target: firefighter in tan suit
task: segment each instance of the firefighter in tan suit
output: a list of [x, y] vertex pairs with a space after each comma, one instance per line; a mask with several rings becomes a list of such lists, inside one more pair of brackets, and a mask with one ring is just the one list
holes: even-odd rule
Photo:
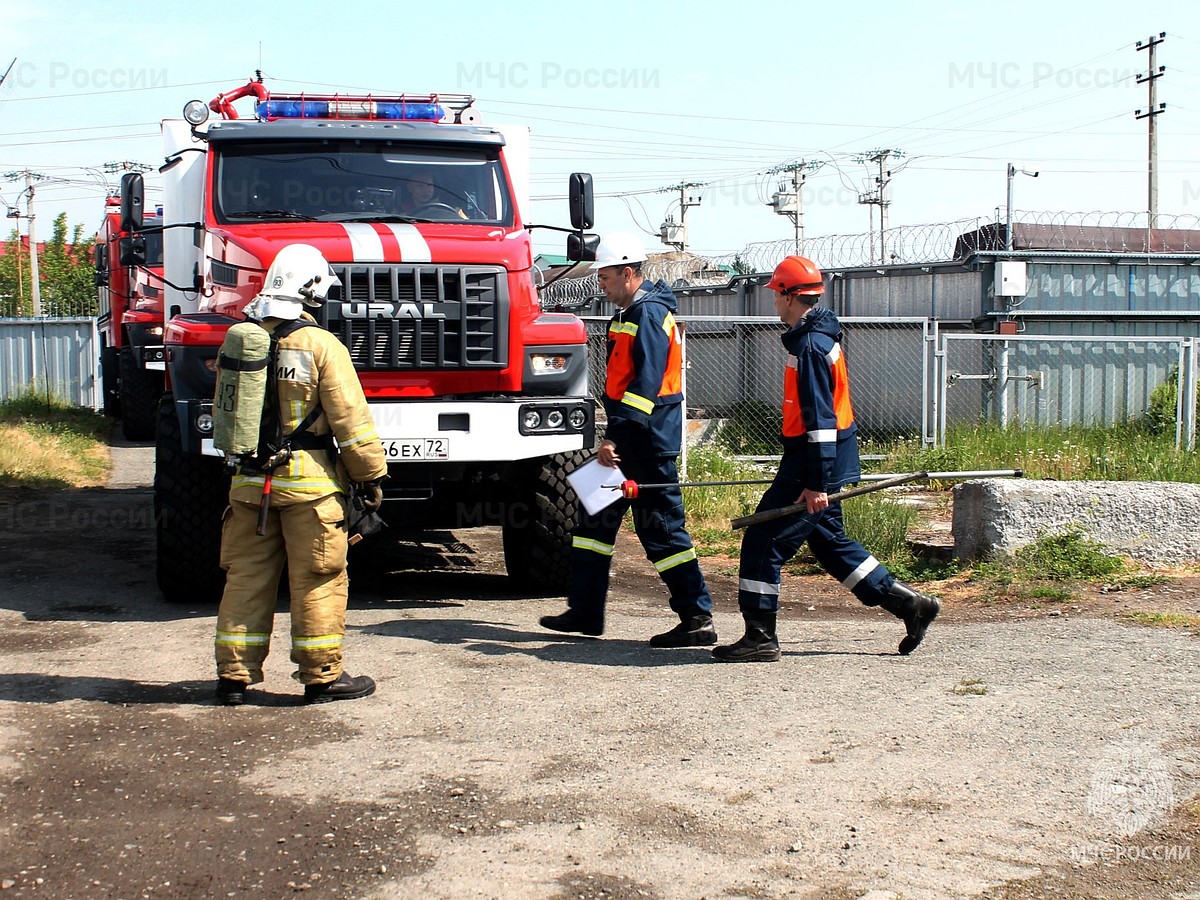
[[[347, 494], [350, 482], [356, 483], [369, 511], [377, 510], [383, 497], [379, 484], [386, 474], [385, 456], [348, 351], [331, 333], [315, 325], [297, 328], [279, 340], [275, 375], [281, 433], [289, 436], [306, 421], [310, 424], [291, 441], [292, 457], [272, 472], [264, 535], [256, 534], [266, 475], [252, 466], [236, 470], [222, 527], [221, 564], [228, 574], [216, 625], [217, 700], [224, 705], [241, 705], [248, 685], [264, 681], [263, 662], [268, 653], [278, 586], [285, 560], [288, 565], [292, 640], [291, 659], [299, 667], [294, 677], [305, 685], [306, 703], [366, 697], [376, 689], [368, 676], [350, 676], [342, 667], [347, 597]], [[309, 245], [290, 245], [280, 252], [265, 275], [263, 292], [246, 308], [247, 314], [272, 332], [302, 319], [313, 322], [303, 307], [318, 308], [337, 279], [321, 253]]]

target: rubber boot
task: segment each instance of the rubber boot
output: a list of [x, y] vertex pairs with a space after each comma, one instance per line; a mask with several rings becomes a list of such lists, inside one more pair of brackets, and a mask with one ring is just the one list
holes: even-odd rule
[[542, 627], [552, 630], [565, 633], [578, 633], [589, 636], [601, 636], [604, 630], [603, 619], [596, 620], [585, 617], [569, 607], [563, 614], [552, 616], [544, 616], [540, 618], [539, 623]]
[[899, 643], [898, 652], [902, 655], [910, 655], [924, 639], [927, 629], [939, 614], [941, 605], [937, 598], [924, 594], [901, 582], [895, 581], [881, 605], [895, 616], [904, 620], [907, 632], [906, 637]]
[[776, 626], [777, 614], [773, 612], [758, 612], [756, 613], [742, 613], [745, 620], [745, 634], [734, 644], [716, 647], [712, 652], [715, 659], [725, 662], [779, 661], [781, 654], [776, 635]]
[[671, 648], [712, 645], [717, 643], [718, 637], [713, 624], [712, 616], [708, 614], [697, 614], [683, 617], [680, 623], [668, 631], [651, 637], [649, 643], [652, 648]]
[[215, 692], [217, 704], [227, 706], [239, 706], [245, 703], [246, 690], [249, 685], [245, 682], [221, 677], [218, 681]]
[[375, 682], [367, 675], [351, 676], [344, 670], [335, 681], [316, 684], [305, 685], [304, 699], [306, 703], [322, 703], [335, 701], [360, 699], [373, 694], [376, 688]]

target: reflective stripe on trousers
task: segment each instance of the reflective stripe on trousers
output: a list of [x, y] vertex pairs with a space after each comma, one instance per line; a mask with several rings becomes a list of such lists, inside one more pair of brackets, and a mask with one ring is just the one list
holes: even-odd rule
[[[864, 605], [875, 606], [885, 597], [893, 582], [891, 574], [860, 544], [845, 534], [840, 503], [836, 503], [814, 516], [796, 515], [748, 527], [742, 539], [739, 572], [739, 607], [744, 612], [774, 612], [778, 610], [781, 570], [806, 540], [819, 564], [853, 593]], [[757, 510], [778, 508], [795, 503], [802, 490], [798, 482], [777, 479], [763, 496]]]

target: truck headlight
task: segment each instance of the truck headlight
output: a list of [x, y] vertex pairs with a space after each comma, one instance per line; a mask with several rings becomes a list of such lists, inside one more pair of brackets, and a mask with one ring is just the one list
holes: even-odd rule
[[587, 421], [587, 414], [583, 409], [577, 408], [571, 411], [568, 416], [568, 422], [571, 428], [577, 430], [582, 429]]
[[556, 354], [549, 354], [533, 353], [530, 358], [530, 365], [534, 375], [557, 374], [565, 370], [568, 362], [566, 355]]
[[541, 413], [533, 409], [527, 409], [523, 415], [523, 425], [526, 430], [535, 430], [541, 425]]

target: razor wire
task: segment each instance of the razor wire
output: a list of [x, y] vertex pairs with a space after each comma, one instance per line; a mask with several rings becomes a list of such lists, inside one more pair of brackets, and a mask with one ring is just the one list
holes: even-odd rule
[[[1146, 212], [1120, 212], [1014, 211], [1013, 242], [1017, 251], [1038, 249], [1086, 252], [1200, 252], [1200, 216], [1189, 214], [1158, 214], [1151, 230]], [[962, 259], [976, 252], [1005, 250], [1007, 224], [973, 217], [946, 222], [898, 226], [879, 232], [828, 235], [802, 240], [801, 252], [827, 271], [878, 266], [928, 264]], [[739, 252], [704, 255], [673, 253], [653, 254], [644, 267], [650, 280], [663, 279], [671, 288], [725, 284], [739, 274], [769, 274], [781, 260], [797, 251], [794, 239], [747, 243]], [[543, 289], [543, 303], [567, 308], [581, 307], [601, 295], [594, 273], [579, 279], [564, 278]]]

